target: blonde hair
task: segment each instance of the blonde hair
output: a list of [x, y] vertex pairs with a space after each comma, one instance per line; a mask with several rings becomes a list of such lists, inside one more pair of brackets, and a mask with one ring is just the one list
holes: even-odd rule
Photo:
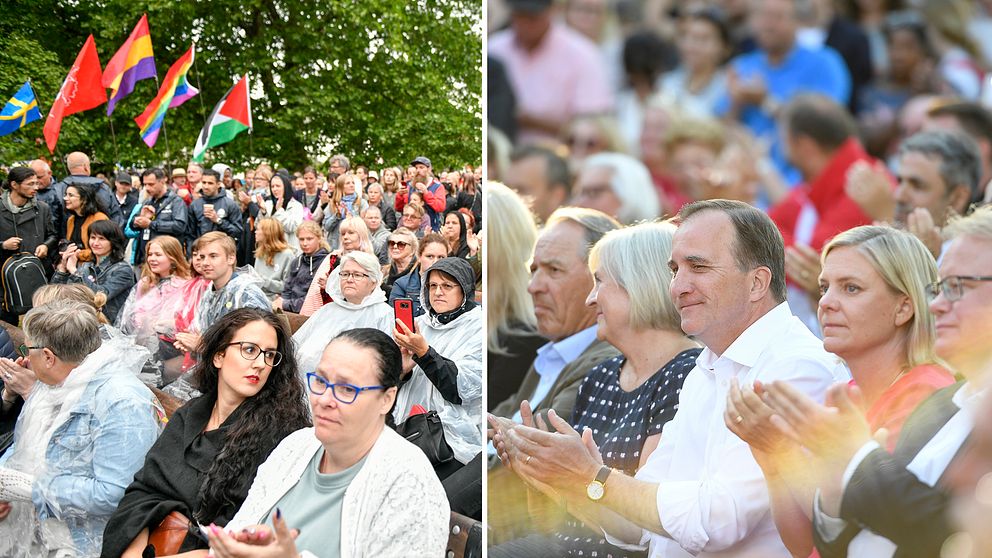
[[200, 236], [198, 240], [198, 248], [202, 250], [204, 246], [215, 243], [219, 244], [227, 256], [237, 256], [237, 247], [233, 239], [226, 233], [219, 231], [211, 231]]
[[524, 202], [513, 190], [498, 182], [488, 182], [484, 190], [486, 198], [488, 236], [486, 259], [487, 344], [490, 353], [507, 354], [506, 349], [499, 340], [515, 333], [533, 332], [536, 328], [533, 301], [527, 290], [530, 278], [529, 263], [537, 238], [537, 229], [532, 215]]
[[621, 153], [627, 153], [627, 146], [622, 138], [616, 117], [608, 114], [596, 113], [587, 113], [574, 116], [566, 125], [563, 129], [561, 137], [562, 143], [567, 143], [568, 137], [572, 132], [574, 127], [579, 124], [587, 122], [592, 124], [597, 130], [601, 137], [602, 143], [602, 147], [601, 151]]
[[630, 300], [628, 325], [635, 330], [651, 329], [681, 331], [681, 319], [671, 298], [669, 288], [673, 275], [668, 265], [671, 258], [672, 242], [676, 228], [671, 222], [648, 222], [608, 232], [593, 247], [589, 255], [589, 267], [592, 272], [600, 271], [615, 281], [628, 295]]
[[57, 300], [69, 300], [83, 303], [92, 308], [100, 324], [109, 324], [110, 322], [102, 312], [108, 299], [104, 292], [95, 292], [83, 284], [76, 283], [74, 284], [51, 284], [40, 287], [34, 294], [32, 298], [32, 307], [39, 307]]
[[827, 254], [839, 247], [853, 247], [867, 259], [892, 291], [908, 297], [913, 308], [913, 317], [906, 331], [906, 365], [911, 368], [924, 364], [941, 363], [934, 350], [936, 335], [933, 314], [929, 311], [926, 286], [935, 283], [938, 279], [937, 266], [931, 253], [917, 237], [907, 232], [884, 226], [861, 226], [842, 232], [835, 237], [822, 249], [821, 264], [826, 261]]
[[404, 211], [406, 207], [411, 207], [414, 211], [417, 217], [422, 218], [425, 213], [425, 209], [423, 205], [417, 202], [410, 202], [409, 204], [408, 202], [404, 208]]
[[362, 197], [362, 193], [358, 184], [355, 183], [355, 175], [349, 171], [339, 175], [335, 181], [334, 190], [332, 197], [332, 206], [336, 212], [338, 205], [341, 201], [344, 195], [344, 186], [349, 180], [355, 185], [355, 199], [352, 205], [352, 210], [356, 215], [360, 212]]
[[704, 146], [718, 154], [722, 151], [726, 144], [724, 128], [717, 120], [710, 118], [678, 117], [671, 122], [665, 133], [664, 140], [665, 149], [669, 154], [676, 148], [682, 145], [692, 143]]
[[314, 221], [303, 221], [298, 227], [295, 233], [298, 238], [301, 232], [308, 232], [314, 236], [319, 240], [319, 246], [330, 252], [331, 248], [326, 239], [320, 224]]
[[970, 214], [963, 216], [955, 216], [950, 219], [942, 231], [944, 238], [949, 240], [962, 236], [974, 236], [988, 241], [992, 241], [992, 205], [985, 205], [974, 209]]
[[256, 232], [260, 230], [263, 234], [263, 239], [259, 242], [256, 235], [256, 249], [255, 253], [256, 257], [265, 261], [268, 266], [273, 265], [275, 256], [280, 253], [289, 248], [282, 224], [273, 218], [262, 218], [256, 224]]
[[342, 220], [339, 227], [339, 235], [346, 228], [353, 230], [359, 234], [360, 240], [360, 250], [375, 255], [369, 230], [366, 224], [362, 218], [356, 215], [352, 215]]
[[162, 250], [169, 259], [172, 265], [172, 274], [181, 278], [187, 279], [191, 277], [191, 268], [181, 244], [176, 238], [166, 235], [153, 238], [146, 243], [145, 250], [146, 261], [142, 264], [141, 279], [146, 278], [154, 284], [158, 279], [151, 270], [147, 262], [147, 255], [150, 248], [153, 244], [159, 245]]

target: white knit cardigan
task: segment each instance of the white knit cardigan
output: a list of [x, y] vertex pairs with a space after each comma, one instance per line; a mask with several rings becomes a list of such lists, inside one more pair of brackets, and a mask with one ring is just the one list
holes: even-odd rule
[[[386, 426], [369, 453], [366, 461], [345, 492], [341, 516], [340, 552], [327, 551], [326, 555], [344, 558], [380, 557], [440, 557], [444, 555], [448, 537], [450, 510], [444, 490], [425, 454]], [[284, 495], [296, 485], [314, 456], [322, 447], [312, 427], [293, 432], [283, 440], [259, 468], [245, 501], [227, 528], [237, 530], [259, 523]]]

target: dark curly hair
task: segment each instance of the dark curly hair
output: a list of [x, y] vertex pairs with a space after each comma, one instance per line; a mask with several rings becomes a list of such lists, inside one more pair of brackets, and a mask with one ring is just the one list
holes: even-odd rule
[[108, 219], [96, 221], [89, 226], [88, 233], [91, 235], [98, 235], [104, 237], [111, 245], [111, 251], [108, 258], [113, 261], [123, 260], [125, 255], [127, 240], [122, 231], [120, 226], [115, 222]]
[[102, 212], [107, 213], [106, 208], [99, 202], [95, 188], [89, 185], [76, 183], [69, 183], [66, 189], [72, 188], [77, 191], [80, 202], [80, 206], [79, 211], [82, 218], [85, 218], [98, 212]]
[[205, 331], [197, 351], [200, 357], [193, 379], [205, 398], [216, 400], [218, 393], [219, 371], [214, 365], [213, 356], [225, 350], [237, 331], [250, 323], [262, 321], [274, 328], [278, 340], [277, 349], [283, 356], [278, 365], [273, 366], [266, 382], [258, 394], [243, 401], [236, 412], [240, 415], [225, 436], [223, 445], [201, 484], [199, 509], [194, 512], [195, 519], [202, 523], [212, 522], [225, 507], [238, 507], [241, 503], [232, 501], [227, 488], [242, 479], [255, 477], [255, 470], [282, 439], [291, 432], [312, 425], [303, 382], [298, 370], [293, 341], [287, 327], [272, 312], [250, 308], [232, 310]]

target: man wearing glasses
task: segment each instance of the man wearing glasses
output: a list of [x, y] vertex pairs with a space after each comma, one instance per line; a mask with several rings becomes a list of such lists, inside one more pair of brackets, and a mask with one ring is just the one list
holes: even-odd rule
[[[9, 172], [4, 191], [0, 196], [0, 264], [6, 263], [8, 259], [19, 253], [27, 252], [45, 261], [48, 255], [55, 253], [57, 238], [49, 206], [34, 199], [41, 182], [34, 171], [28, 167], [14, 167]], [[14, 325], [18, 324], [19, 316], [17, 312], [4, 309], [0, 311], [0, 318]]]
[[982, 207], [969, 216], [952, 220], [945, 230], [948, 240], [940, 266], [940, 282], [928, 287], [937, 331], [936, 352], [965, 380], [938, 391], [922, 403], [906, 423], [893, 454], [889, 454], [868, 435], [868, 427], [857, 407], [838, 401], [835, 427], [850, 433], [847, 458], [835, 461], [844, 470], [835, 470], [836, 486], [823, 487], [814, 509], [814, 536], [822, 557], [835, 556], [834, 550], [847, 550], [855, 525], [887, 538], [887, 547], [865, 548], [865, 556], [901, 555], [938, 556], [945, 540], [952, 534], [949, 514], [950, 494], [944, 483], [944, 474], [959, 457], [961, 448], [975, 426], [974, 411], [986, 396], [992, 375], [992, 345], [988, 341], [988, 332], [992, 330], [992, 247], [992, 207]]

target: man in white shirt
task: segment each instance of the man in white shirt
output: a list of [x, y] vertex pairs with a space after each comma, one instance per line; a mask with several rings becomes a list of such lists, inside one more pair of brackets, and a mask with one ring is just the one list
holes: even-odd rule
[[789, 555], [774, 526], [764, 479], [746, 444], [727, 430], [723, 420], [727, 392], [733, 379], [746, 386], [783, 379], [819, 401], [830, 384], [845, 377], [846, 370], [790, 311], [785, 301], [784, 250], [782, 237], [767, 215], [745, 203], [713, 199], [685, 206], [679, 214], [680, 226], [674, 238], [670, 265], [675, 273], [670, 292], [680, 314], [682, 329], [706, 346], [682, 388], [678, 412], [664, 430], [660, 444], [634, 478], [605, 468], [589, 432], [579, 436], [559, 416], [548, 414], [558, 433], [548, 433], [525, 427], [506, 428], [496, 439], [504, 462], [509, 461], [516, 473], [540, 487], [542, 483], [567, 499], [568, 511], [588, 524], [601, 526], [610, 542], [630, 548], [649, 547], [651, 557], [726, 556], [763, 558]]

